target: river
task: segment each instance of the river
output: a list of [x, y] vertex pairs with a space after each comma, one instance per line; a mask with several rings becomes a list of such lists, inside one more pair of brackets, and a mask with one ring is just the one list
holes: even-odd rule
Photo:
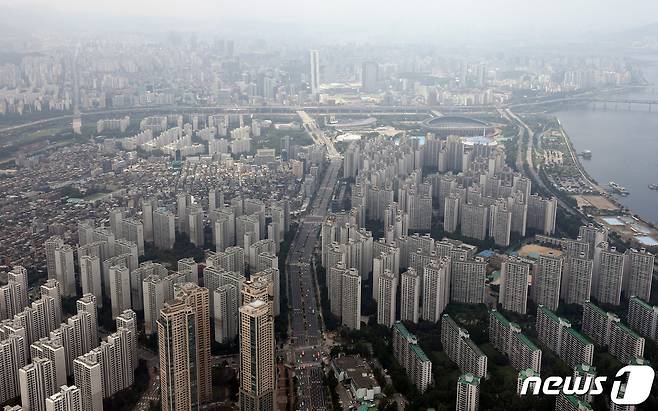
[[[592, 150], [592, 160], [581, 159], [582, 164], [590, 175], [606, 188], [609, 181], [615, 181], [628, 189], [630, 196], [617, 198], [622, 204], [646, 220], [658, 225], [658, 191], [648, 189], [648, 184], [658, 184], [658, 106], [652, 106], [653, 112], [649, 112], [648, 108], [637, 106], [630, 111], [620, 105], [618, 110], [572, 109], [555, 113], [571, 139], [576, 151]], [[644, 74], [648, 81], [656, 85], [656, 89], [647, 89], [625, 96], [629, 98], [648, 98], [658, 100], [658, 64], [651, 64], [644, 67]]]

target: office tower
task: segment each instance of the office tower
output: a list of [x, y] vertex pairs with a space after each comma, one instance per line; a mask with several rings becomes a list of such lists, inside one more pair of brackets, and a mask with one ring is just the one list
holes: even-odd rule
[[348, 328], [359, 330], [361, 321], [361, 278], [357, 270], [353, 268], [349, 269], [343, 270], [341, 276], [341, 306], [340, 315], [341, 317], [342, 325]]
[[528, 286], [530, 271], [530, 265], [523, 259], [516, 257], [511, 257], [502, 263], [501, 268], [500, 289], [499, 302], [505, 310], [516, 312], [520, 314], [526, 314], [527, 304]]
[[532, 369], [538, 373], [541, 373], [541, 367], [542, 351], [523, 334], [519, 325], [506, 319], [501, 313], [494, 309], [489, 313], [489, 340], [496, 349], [508, 357], [512, 366], [517, 370]]
[[493, 238], [496, 245], [500, 247], [508, 247], [510, 243], [510, 236], [512, 224], [512, 212], [508, 210], [506, 201], [502, 199], [498, 199], [490, 208], [490, 219], [489, 236]]
[[131, 308], [131, 299], [130, 276], [129, 270], [124, 264], [111, 266], [109, 270], [110, 294], [112, 313], [112, 318], [115, 319], [123, 311]]
[[67, 386], [64, 384], [60, 386], [60, 391], [55, 393], [46, 399], [45, 407], [47, 411], [83, 411], [81, 392], [76, 386]]
[[469, 304], [478, 304], [484, 302], [484, 294], [485, 290], [484, 286], [486, 278], [486, 261], [481, 257], [477, 257], [473, 260], [468, 260], [463, 256], [452, 259], [450, 269], [450, 301]]
[[451, 233], [455, 233], [459, 224], [460, 214], [460, 205], [461, 201], [460, 196], [455, 193], [451, 193], [445, 198], [444, 207], [444, 218], [443, 222], [444, 226], [444, 231]]
[[379, 65], [375, 62], [369, 61], [362, 64], [362, 74], [361, 72], [362, 85], [361, 90], [366, 93], [375, 93], [378, 89], [378, 77]]
[[400, 310], [400, 317], [401, 321], [409, 321], [415, 323], [417, 323], [419, 319], [420, 309], [420, 278], [415, 269], [411, 268], [401, 274], [401, 287]]
[[122, 222], [122, 238], [134, 243], [137, 245], [138, 253], [139, 257], [144, 255], [144, 228], [143, 223], [137, 220], [133, 219], [124, 219]]
[[53, 279], [57, 278], [57, 264], [55, 258], [55, 250], [59, 248], [64, 246], [64, 242], [62, 238], [58, 236], [53, 236], [44, 242], [48, 278]]
[[632, 248], [625, 251], [624, 256], [624, 269], [623, 286], [622, 290], [627, 297], [634, 296], [648, 301], [650, 299], [654, 261], [654, 255], [643, 249], [637, 250]]
[[254, 300], [240, 308], [240, 382], [240, 409], [247, 411], [272, 410], [276, 407], [274, 403], [275, 377], [275, 349], [273, 317], [270, 315], [267, 303], [259, 300]]
[[555, 227], [557, 206], [557, 199], [555, 198], [545, 199], [535, 194], [528, 196], [527, 204], [527, 227], [537, 230], [546, 235], [553, 235], [555, 231]]
[[63, 296], [76, 296], [75, 274], [73, 248], [68, 245], [63, 245], [55, 249], [54, 253], [55, 259], [55, 270], [56, 274], [55, 277], [59, 282], [62, 287], [61, 291]]
[[487, 357], [471, 339], [467, 331], [458, 326], [456, 322], [447, 314], [443, 314], [441, 326], [441, 341], [446, 355], [465, 373], [471, 373], [479, 377], [485, 377], [487, 373]]
[[51, 317], [50, 320], [52, 328], [56, 328], [62, 321], [63, 316], [62, 312], [61, 291], [61, 285], [58, 280], [50, 279], [40, 286], [40, 292], [42, 297], [48, 297], [52, 298], [52, 302], [47, 305], [52, 307]]
[[316, 96], [319, 92], [320, 84], [320, 69], [319, 54], [317, 50], [310, 50], [310, 76], [311, 94]]
[[419, 392], [424, 393], [432, 382], [432, 363], [422, 349], [418, 344], [416, 336], [410, 333], [401, 321], [396, 321], [393, 327], [393, 353], [399, 364], [404, 368], [406, 373], [409, 378], [416, 386]]
[[200, 403], [208, 402], [212, 397], [211, 386], [211, 377], [210, 368], [211, 364], [210, 351], [211, 337], [209, 295], [209, 290], [194, 283], [186, 283], [181, 285], [177, 298], [183, 299], [195, 312], [196, 342], [195, 353], [197, 357], [197, 385], [199, 400]]
[[78, 314], [84, 312], [89, 314], [88, 329], [82, 334], [86, 337], [82, 339], [91, 345], [87, 347], [83, 345], [83, 353], [87, 352], [98, 345], [99, 338], [98, 335], [97, 302], [98, 300], [95, 295], [88, 293], [82, 296], [81, 298], [76, 301], [76, 307]]
[[165, 209], [158, 209], [153, 212], [153, 228], [154, 244], [156, 248], [163, 249], [173, 249], [175, 241], [175, 215]]
[[458, 378], [457, 387], [456, 410], [459, 411], [477, 411], [479, 407], [480, 378], [477, 377], [470, 373], [465, 373]]
[[624, 255], [618, 252], [615, 247], [608, 247], [608, 243], [603, 242], [597, 245], [594, 252], [594, 263], [592, 283], [592, 294], [597, 300], [600, 303], [619, 305], [620, 301], [623, 280], [624, 264]]
[[224, 284], [213, 290], [213, 304], [215, 331], [215, 341], [221, 344], [225, 343], [229, 343], [234, 340], [238, 333], [237, 324], [238, 302], [239, 294], [235, 285], [231, 284]]
[[143, 229], [143, 233], [144, 241], [151, 243], [153, 243], [154, 239], [153, 211], [154, 207], [154, 201], [149, 199], [144, 199], [142, 202], [142, 211]]
[[24, 410], [35, 411], [45, 411], [45, 399], [56, 392], [56, 384], [54, 367], [50, 360], [43, 358], [34, 358], [31, 363], [19, 369], [19, 375], [22, 407]]
[[658, 306], [652, 306], [646, 302], [636, 297], [631, 297], [629, 301], [627, 320], [630, 327], [641, 335], [654, 341], [658, 340]]
[[82, 289], [82, 293], [85, 294], [91, 293], [95, 296], [97, 301], [102, 301], [103, 297], [102, 293], [101, 270], [100, 258], [97, 256], [79, 256], [80, 276]]
[[39, 340], [34, 342], [30, 347], [30, 358], [44, 358], [51, 361], [55, 378], [55, 386], [65, 385], [67, 380], [67, 373], [65, 351], [61, 343], [45, 338]]
[[580, 227], [579, 230], [578, 238], [583, 239], [581, 240], [589, 245], [589, 258], [593, 258], [596, 247], [601, 243], [608, 243], [608, 230], [603, 227], [596, 227], [592, 224], [588, 224], [590, 225]]
[[204, 247], [204, 214], [203, 210], [200, 206], [196, 205], [192, 205], [187, 212], [190, 242], [198, 247]]
[[540, 255], [534, 270], [532, 280], [532, 295], [533, 301], [537, 304], [541, 304], [550, 310], [557, 310], [560, 294], [560, 286], [562, 271], [563, 257], [550, 251], [549, 253]]
[[102, 367], [93, 354], [89, 353], [79, 357], [74, 360], [74, 379], [76, 386], [80, 389], [82, 408], [83, 411], [92, 411], [103, 410], [103, 380]]
[[[520, 397], [523, 390], [523, 386], [527, 384], [527, 389], [526, 393], [534, 393], [536, 389], [539, 394], [540, 384], [536, 383], [538, 378], [540, 382], [540, 374], [530, 368], [527, 369], [521, 370], [517, 375], [517, 387], [516, 394]], [[530, 379], [527, 383], [525, 381]]]
[[482, 204], [475, 204], [470, 202], [468, 203], [462, 204], [460, 214], [460, 229], [463, 236], [483, 241], [486, 239], [487, 233], [489, 208]]
[[5, 338], [0, 338], [0, 364], [3, 364], [3, 378], [0, 378], [0, 403], [3, 403], [20, 395], [19, 369], [26, 365], [26, 348], [24, 333], [25, 329], [21, 329], [22, 335], [19, 333], [11, 333]]
[[446, 257], [438, 261], [434, 261], [424, 267], [423, 284], [422, 288], [423, 296], [423, 303], [422, 307], [421, 318], [427, 321], [436, 322], [440, 320], [443, 311], [449, 302], [450, 294], [450, 259]]
[[553, 312], [539, 304], [537, 311], [536, 327], [538, 340], [549, 349], [554, 352], [571, 367], [582, 364], [593, 365], [593, 359], [594, 345], [591, 341], [571, 327], [571, 323], [567, 320], [558, 316]]
[[593, 265], [593, 261], [589, 259], [587, 252], [581, 252], [575, 256], [568, 254], [565, 259], [561, 287], [561, 298], [568, 304], [577, 304], [582, 305], [585, 301], [589, 299], [591, 292]]
[[396, 275], [389, 270], [384, 270], [384, 271], [378, 280], [379, 284], [379, 297], [377, 301], [377, 323], [384, 325], [387, 327], [391, 327], [395, 321], [396, 311], [396, 306], [397, 284], [398, 280]]

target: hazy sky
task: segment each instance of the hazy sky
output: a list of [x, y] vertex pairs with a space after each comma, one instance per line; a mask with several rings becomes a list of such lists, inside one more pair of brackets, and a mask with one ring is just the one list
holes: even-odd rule
[[447, 37], [474, 37], [492, 35], [525, 35], [529, 38], [543, 37], [566, 37], [581, 33], [619, 31], [658, 21], [658, 0], [458, 0], [451, 1], [435, 0], [270, 0], [103, 0], [0, 0], [0, 10], [19, 10], [24, 13], [34, 12], [61, 18], [88, 18], [113, 25], [111, 16], [118, 17], [122, 25], [139, 27], [139, 19], [152, 23], [160, 19], [169, 23], [162, 27], [163, 31], [176, 28], [225, 31], [229, 30], [238, 31], [237, 35], [264, 34], [251, 32], [261, 27], [281, 33], [314, 33], [346, 38], [351, 36], [378, 37], [404, 37], [411, 39], [432, 35]]

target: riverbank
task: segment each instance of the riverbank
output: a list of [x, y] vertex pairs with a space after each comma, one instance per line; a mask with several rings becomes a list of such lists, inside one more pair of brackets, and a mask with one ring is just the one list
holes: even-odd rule
[[[612, 232], [616, 233], [623, 239], [630, 242], [634, 246], [656, 249], [658, 249], [658, 227], [653, 223], [643, 218], [635, 213], [612, 195], [589, 174], [583, 165], [580, 158], [577, 153], [572, 141], [559, 118], [555, 116], [559, 125], [559, 131], [562, 135], [574, 164], [580, 173], [583, 179], [589, 183], [593, 189], [597, 191], [599, 196], [618, 207], [619, 212], [612, 216], [609, 209], [598, 209], [598, 212], [591, 212], [586, 215], [607, 228]], [[592, 206], [597, 202], [591, 202]]]

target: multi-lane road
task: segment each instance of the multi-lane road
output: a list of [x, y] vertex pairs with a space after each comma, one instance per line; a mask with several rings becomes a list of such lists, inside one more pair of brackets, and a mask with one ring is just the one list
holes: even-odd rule
[[330, 161], [307, 214], [302, 219], [289, 251], [287, 261], [287, 272], [290, 301], [290, 324], [289, 359], [294, 365], [297, 378], [297, 402], [299, 410], [325, 411], [328, 406], [323, 380], [322, 359], [327, 350], [323, 335], [321, 311], [319, 304], [317, 282], [314, 277], [313, 254], [319, 235], [320, 226], [327, 213], [329, 205], [334, 193], [341, 162], [341, 158], [330, 139], [318, 128], [314, 120], [304, 112], [299, 112], [306, 129], [316, 143], [326, 145]]

